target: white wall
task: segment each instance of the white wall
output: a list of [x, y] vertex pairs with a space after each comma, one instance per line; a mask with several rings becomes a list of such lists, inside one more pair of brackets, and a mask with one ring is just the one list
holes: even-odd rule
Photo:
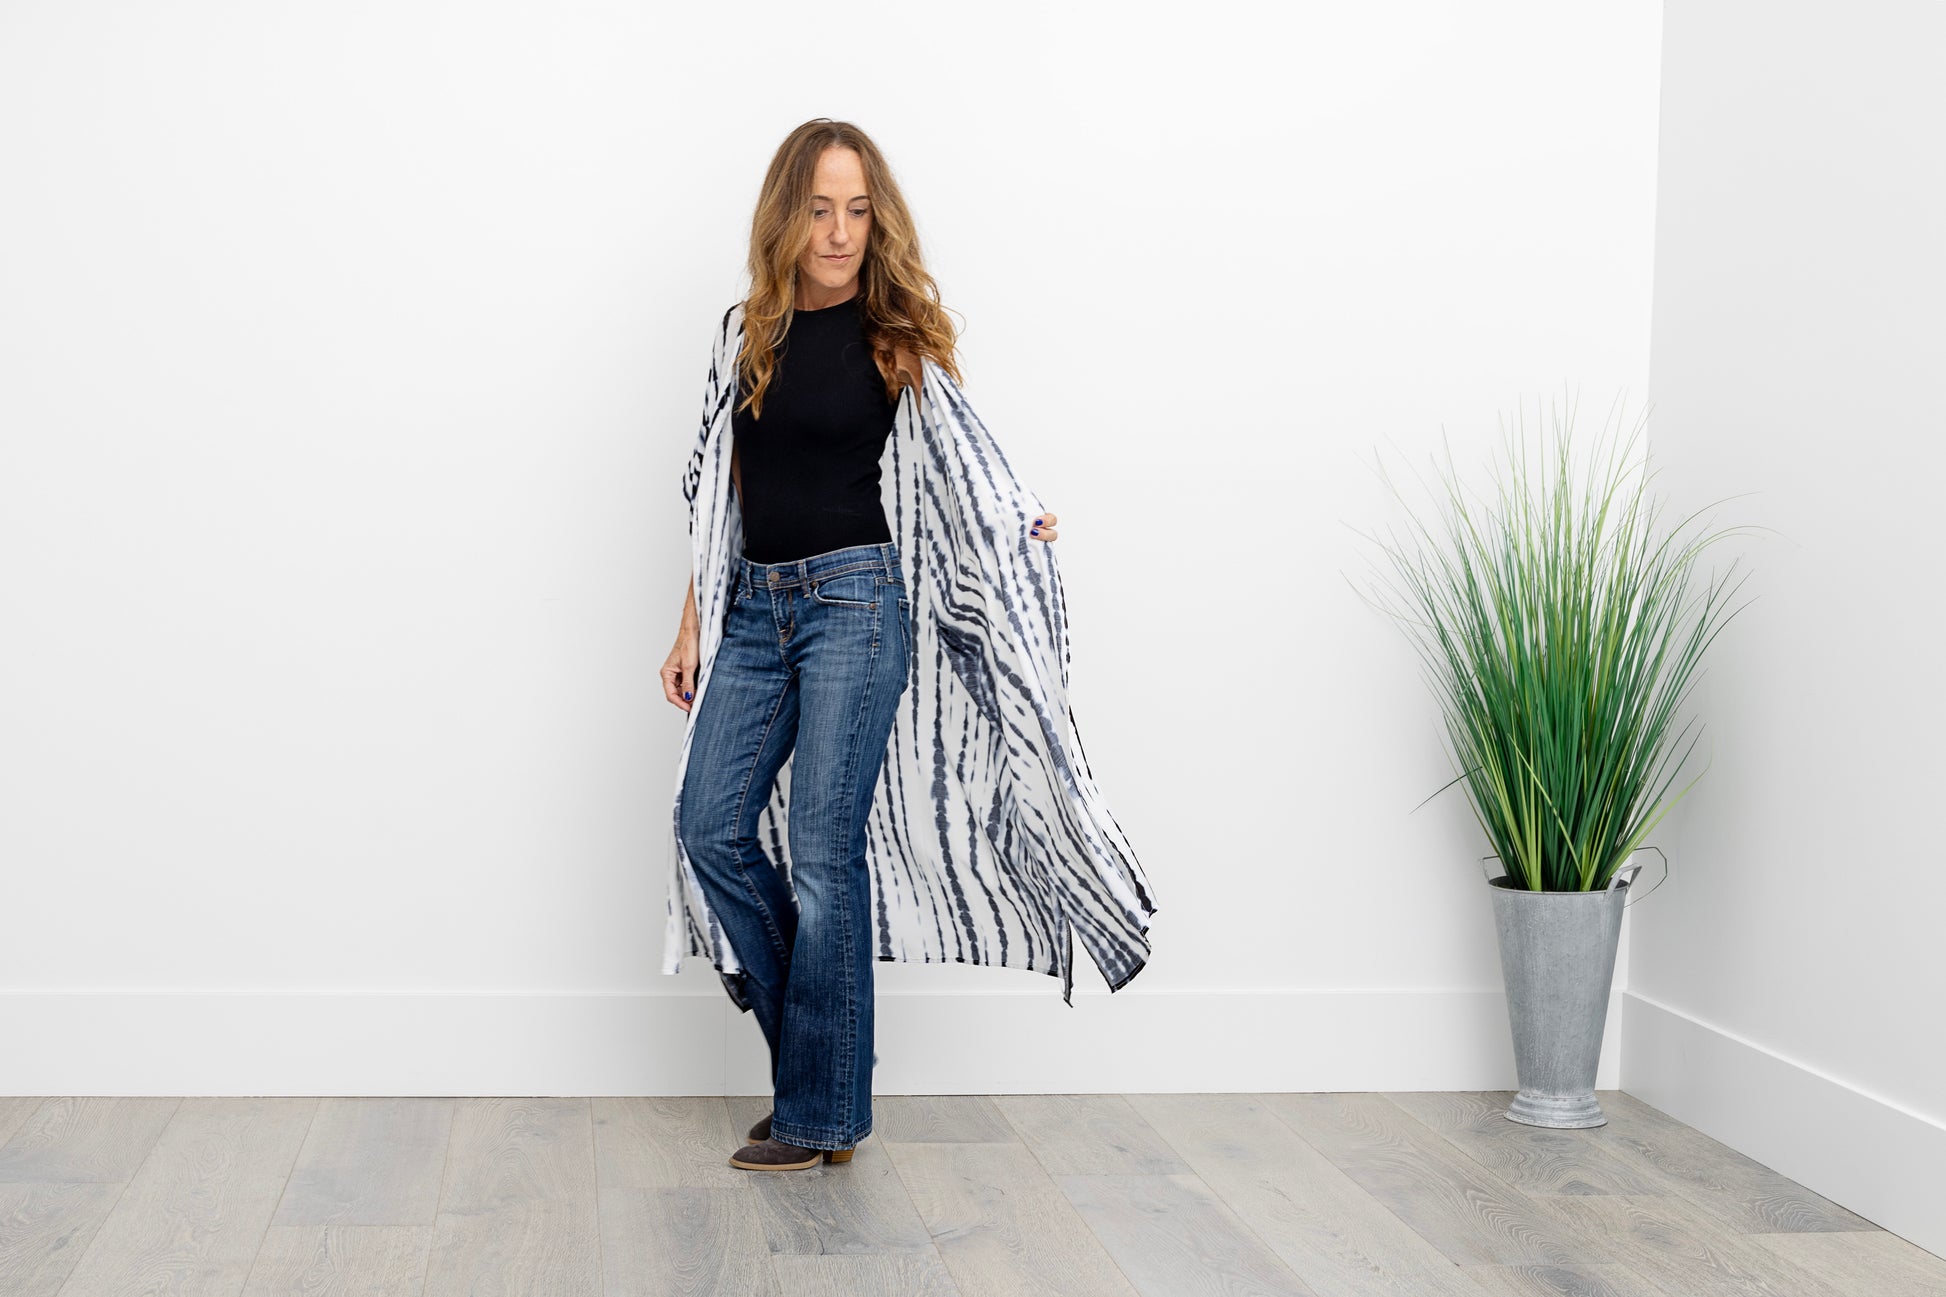
[[1943, 781], [1938, 496], [1945, 460], [1946, 161], [1938, 129], [1946, 117], [1946, 11], [1922, 0], [1880, 0], [1863, 5], [1716, 3], [1670, 6], [1664, 44], [1652, 374], [1659, 456], [1688, 509], [1729, 494], [1721, 520], [1762, 524], [1780, 534], [1734, 542], [1720, 560], [1742, 555], [1754, 599], [1718, 640], [1697, 694], [1711, 766], [1670, 819], [1677, 850], [1672, 881], [1634, 907], [1623, 1077], [1626, 1089], [1933, 1252], [1946, 1254], [1946, 968], [1939, 931], [1946, 890], [1938, 815]]
[[[1578, 385], [1585, 414], [1647, 387], [1660, 10], [1651, 2], [1267, 6], [1235, 0], [1172, 11], [1110, 4], [942, 6], [323, 5], [11, 3], [1, 11], [0, 450], [0, 850], [8, 914], [0, 961], [0, 1087], [19, 1093], [752, 1093], [764, 1080], [762, 1043], [702, 960], [660, 977], [669, 788], [682, 719], [657, 686], [687, 575], [680, 472], [696, 427], [710, 325], [739, 292], [750, 205], [775, 143], [807, 116], [848, 117], [874, 133], [897, 167], [949, 305], [962, 314], [970, 396], [1062, 524], [1078, 717], [1096, 775], [1156, 886], [1155, 962], [1129, 990], [1105, 1000], [1090, 968], [1068, 1010], [1053, 979], [1008, 969], [879, 966], [881, 1090], [1508, 1088], [1513, 1070], [1478, 832], [1456, 789], [1414, 812], [1450, 776], [1434, 705], [1405, 641], [1346, 585], [1389, 500], [1367, 465], [1380, 446], [1423, 468], [1446, 430], [1459, 456], [1485, 464], [1504, 417]], [[1652, 898], [1674, 912], [1719, 864]], [[1721, 774], [1698, 795], [1730, 802], [1739, 782]], [[1618, 1013], [1600, 1084], [1617, 1084]], [[1815, 873], [1789, 903], [1825, 904]]]

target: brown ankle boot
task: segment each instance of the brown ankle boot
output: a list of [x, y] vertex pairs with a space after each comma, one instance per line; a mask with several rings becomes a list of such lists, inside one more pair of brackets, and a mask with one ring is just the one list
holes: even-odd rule
[[758, 1143], [769, 1137], [772, 1114], [764, 1117], [751, 1128], [746, 1137], [746, 1143]]
[[778, 1171], [810, 1168], [824, 1162], [847, 1162], [852, 1159], [853, 1148], [830, 1150], [803, 1147], [768, 1138], [748, 1145], [729, 1157], [730, 1164], [743, 1169]]

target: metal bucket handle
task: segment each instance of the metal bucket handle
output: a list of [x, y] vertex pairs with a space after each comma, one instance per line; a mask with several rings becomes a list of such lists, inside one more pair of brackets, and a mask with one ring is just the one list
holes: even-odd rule
[[[1625, 883], [1632, 885], [1635, 877], [1643, 867], [1639, 864], [1627, 863], [1617, 868], [1611, 877], [1610, 882], [1604, 890], [1613, 890], [1619, 885]], [[1664, 874], [1649, 890], [1650, 893], [1668, 877], [1668, 863], [1666, 855], [1660, 848], [1651, 845], [1636, 848], [1637, 852], [1645, 850], [1654, 850], [1663, 858]], [[1502, 859], [1496, 853], [1481, 858], [1482, 862]], [[1643, 897], [1636, 897], [1623, 902], [1625, 909]], [[1502, 876], [1509, 874], [1502, 861]], [[1492, 881], [1493, 875], [1487, 874], [1488, 881]]]

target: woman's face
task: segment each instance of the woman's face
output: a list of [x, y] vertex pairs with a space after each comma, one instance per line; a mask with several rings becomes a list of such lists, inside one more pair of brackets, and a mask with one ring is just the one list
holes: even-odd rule
[[815, 170], [812, 203], [812, 230], [808, 247], [800, 257], [796, 309], [819, 309], [848, 300], [857, 290], [857, 279], [871, 225], [871, 208], [861, 159], [853, 149], [833, 147], [824, 151]]

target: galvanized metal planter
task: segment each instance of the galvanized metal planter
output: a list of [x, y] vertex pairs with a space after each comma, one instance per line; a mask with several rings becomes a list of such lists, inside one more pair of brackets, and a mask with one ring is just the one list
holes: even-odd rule
[[1626, 896], [1641, 864], [1620, 865], [1606, 888], [1598, 891], [1532, 891], [1518, 886], [1508, 874], [1489, 879], [1520, 1090], [1504, 1115], [1515, 1122], [1549, 1128], [1584, 1128], [1605, 1125], [1606, 1119], [1593, 1093]]

